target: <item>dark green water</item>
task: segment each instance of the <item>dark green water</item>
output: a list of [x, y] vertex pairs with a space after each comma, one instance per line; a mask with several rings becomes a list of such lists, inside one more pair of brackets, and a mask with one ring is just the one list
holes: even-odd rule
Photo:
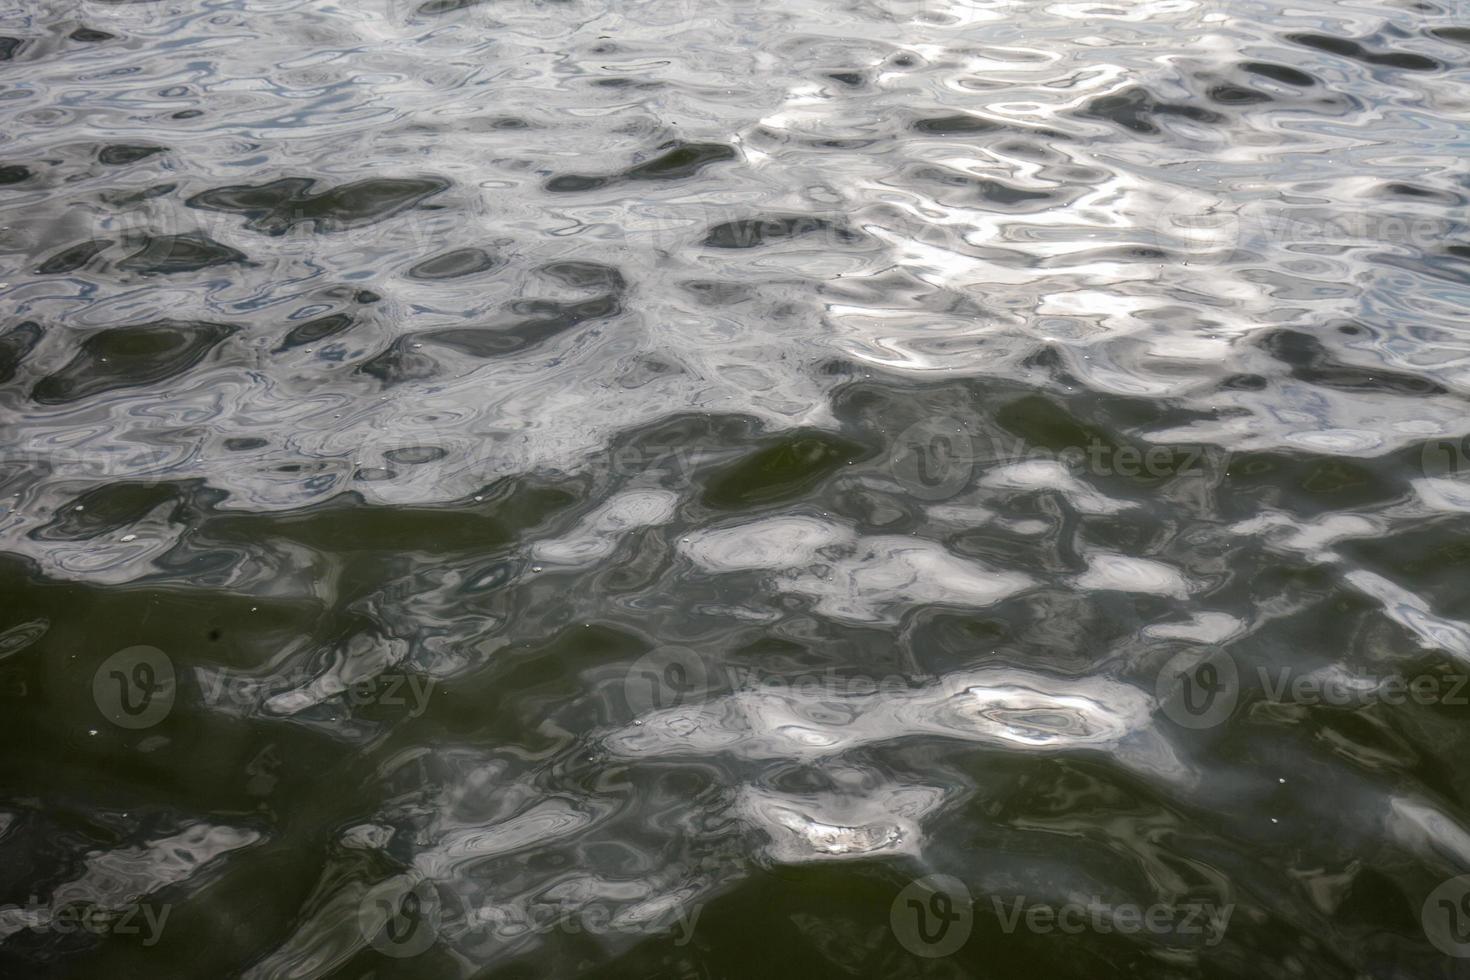
[[0, 7], [0, 883], [0, 977], [332, 980], [544, 977], [1408, 978], [1470, 978], [1470, 613], [1466, 403], [1470, 264], [1465, 158], [1470, 16], [1454, 3], [1141, 3], [342, 0], [44, 1]]

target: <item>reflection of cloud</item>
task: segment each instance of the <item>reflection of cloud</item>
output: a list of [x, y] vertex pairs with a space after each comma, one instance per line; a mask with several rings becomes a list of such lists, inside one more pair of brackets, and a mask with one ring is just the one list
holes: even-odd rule
[[1154, 213], [1152, 226], [1161, 247], [1182, 255], [1196, 255], [1219, 252], [1227, 255], [1240, 245], [1242, 224], [1239, 207], [1222, 195], [1194, 189], [1186, 189], [1170, 196]]
[[1189, 583], [1177, 569], [1161, 562], [1112, 553], [1095, 553], [1088, 556], [1088, 568], [1075, 581], [1076, 588], [1086, 592], [1117, 591], [1162, 595], [1183, 598], [1191, 591]]
[[813, 760], [830, 758], [862, 746], [904, 739], [931, 737], [952, 738], [1020, 751], [1099, 749], [1153, 772], [1178, 773], [1183, 765], [1151, 725], [1153, 701], [1136, 687], [1100, 678], [1064, 678], [1012, 668], [992, 668], [948, 675], [909, 691], [857, 694], [808, 688], [742, 690], [704, 703], [683, 705], [646, 714], [634, 725], [609, 733], [602, 743], [618, 757], [695, 757], [724, 754], [751, 760]]
[[[55, 886], [50, 895], [48, 907], [53, 915], [70, 905], [92, 906], [113, 912], [135, 905], [148, 895], [198, 876], [208, 863], [227, 853], [247, 847], [262, 839], [259, 831], [197, 822], [173, 834], [140, 844], [94, 851], [83, 860], [84, 867], [80, 875]], [[31, 925], [27, 910], [8, 905], [0, 910], [0, 937], [8, 936]]]
[[901, 607], [932, 603], [985, 607], [1028, 588], [1034, 581], [1021, 573], [992, 570], [976, 562], [958, 558], [934, 542], [900, 535], [861, 537], [848, 527], [810, 517], [784, 516], [698, 531], [685, 538], [680, 550], [704, 569], [714, 572], [762, 569], [777, 572], [767, 580], [777, 590], [816, 598], [816, 611], [834, 618], [860, 622], [894, 621]]
[[610, 498], [580, 521], [577, 526], [559, 538], [539, 541], [532, 546], [531, 555], [534, 560], [562, 566], [591, 564], [612, 554], [622, 536], [640, 528], [666, 524], [673, 519], [678, 499], [677, 493], [668, 490], [646, 489], [628, 491]]
[[861, 792], [828, 792], [791, 794], [754, 786], [742, 787], [735, 808], [747, 820], [764, 831], [770, 839], [765, 853], [780, 863], [792, 863], [826, 859], [863, 858], [873, 854], [905, 854], [918, 857], [922, 818], [934, 811], [947, 795], [943, 789], [926, 786], [898, 786], [886, 783], [873, 787], [864, 787]]

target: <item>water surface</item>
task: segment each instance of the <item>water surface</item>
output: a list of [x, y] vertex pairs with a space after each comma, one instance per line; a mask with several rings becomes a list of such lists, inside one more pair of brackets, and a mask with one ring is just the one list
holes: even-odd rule
[[1470, 784], [1465, 766], [1470, 624], [1463, 572], [1470, 549], [1467, 143], [1470, 19], [1458, 4], [1153, 0], [1134, 3], [756, 0], [42, 0], [0, 8], [0, 732], [0, 973], [30, 977], [341, 978], [683, 977], [1430, 978], [1470, 977]]

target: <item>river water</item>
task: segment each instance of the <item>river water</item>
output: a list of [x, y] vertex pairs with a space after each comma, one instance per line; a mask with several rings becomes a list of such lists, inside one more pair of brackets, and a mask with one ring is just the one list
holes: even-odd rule
[[524, 977], [1445, 978], [1470, 976], [1470, 684], [1470, 442], [1470, 234], [1465, 215], [1470, 16], [1461, 2], [933, 0], [12, 0], [0, 8], [0, 722], [0, 971], [4, 976], [277, 980]]

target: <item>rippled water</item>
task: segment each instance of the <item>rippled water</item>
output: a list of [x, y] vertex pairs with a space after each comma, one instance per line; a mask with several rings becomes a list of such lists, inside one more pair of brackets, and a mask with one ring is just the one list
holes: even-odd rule
[[1470, 463], [1470, 228], [1466, 228], [1470, 15], [1462, 4], [1160, 0], [1081, 2], [637, 0], [14, 0], [0, 10], [0, 728], [0, 975], [35, 977], [346, 978], [913, 976], [1416, 978], [1470, 976], [1470, 684]]

